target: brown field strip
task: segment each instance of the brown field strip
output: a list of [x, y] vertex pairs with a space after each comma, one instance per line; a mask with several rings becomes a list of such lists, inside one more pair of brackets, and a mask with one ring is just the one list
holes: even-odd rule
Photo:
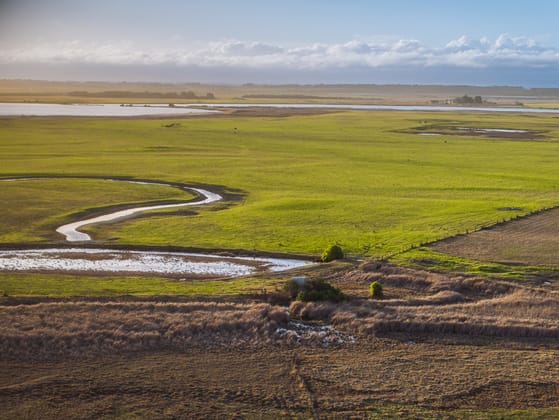
[[440, 241], [429, 247], [435, 250], [444, 253], [471, 259], [486, 261], [518, 264], [552, 266], [559, 266], [559, 207], [544, 212], [515, 220], [486, 229]]
[[[4, 418], [190, 418], [194, 417], [309, 418], [325, 415], [336, 417], [436, 417], [455, 410], [520, 409], [543, 409], [559, 406], [559, 370], [556, 363], [559, 352], [559, 292], [490, 279], [434, 273], [375, 262], [331, 270], [331, 280], [353, 298], [342, 304], [293, 302], [289, 309], [292, 320], [301, 319], [314, 328], [307, 333], [294, 329], [286, 306], [263, 302], [270, 295], [215, 301], [204, 299], [187, 301], [179, 298], [119, 298], [107, 299], [3, 298], [0, 302], [0, 409]], [[370, 281], [382, 280], [387, 298], [380, 300], [364, 299]], [[324, 333], [315, 325], [330, 325], [337, 333]]]
[[262, 418], [311, 418], [316, 415], [363, 416], [387, 405], [397, 405], [396, 414], [407, 417], [406, 407], [422, 407], [441, 412], [459, 407], [478, 410], [551, 407], [559, 405], [559, 374], [555, 366], [559, 350], [515, 347], [500, 348], [496, 345], [442, 344], [435, 342], [403, 341], [392, 339], [373, 339], [348, 348], [291, 348], [269, 346], [255, 349], [210, 349], [190, 348], [183, 351], [142, 353], [41, 362], [0, 362], [3, 374], [0, 383], [0, 408], [5, 418], [88, 418], [115, 417], [186, 418], [212, 416]]

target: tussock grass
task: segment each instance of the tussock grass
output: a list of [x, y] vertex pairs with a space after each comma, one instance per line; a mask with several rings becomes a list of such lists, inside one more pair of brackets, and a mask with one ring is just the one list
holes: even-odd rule
[[346, 275], [360, 282], [381, 281], [388, 290], [392, 287], [402, 287], [416, 291], [417, 295], [406, 299], [396, 298], [377, 301], [365, 300], [356, 300], [339, 305], [326, 303], [300, 302], [293, 303], [290, 308], [291, 315], [307, 320], [319, 320], [331, 323], [335, 328], [356, 333], [378, 334], [395, 332], [474, 335], [516, 338], [524, 337], [559, 338], [559, 293], [516, 285], [485, 278], [470, 278], [462, 276], [452, 276], [375, 263], [363, 264], [360, 269]]
[[71, 357], [84, 355], [162, 349], [182, 349], [199, 345], [205, 348], [239, 346], [256, 346], [271, 342], [276, 338], [274, 333], [278, 327], [285, 327], [289, 320], [289, 315], [284, 308], [265, 304], [244, 304], [205, 302], [181, 303], [120, 302], [56, 302], [0, 308], [0, 354], [2, 358], [48, 358]]
[[374, 281], [381, 281], [384, 286], [395, 288], [403, 288], [422, 293], [436, 293], [442, 291], [449, 290], [475, 297], [493, 297], [513, 291], [517, 286], [509, 282], [491, 279], [458, 275], [451, 275], [424, 270], [413, 269], [391, 264], [381, 263], [372, 261], [363, 264], [357, 269], [349, 272], [346, 276], [353, 281], [365, 284]]

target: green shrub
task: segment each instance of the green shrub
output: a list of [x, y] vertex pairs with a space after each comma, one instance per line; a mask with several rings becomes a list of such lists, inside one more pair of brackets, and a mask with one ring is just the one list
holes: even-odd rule
[[306, 281], [301, 285], [299, 285], [293, 281], [290, 281], [286, 286], [286, 290], [292, 299], [299, 300], [304, 302], [319, 301], [341, 302], [347, 297], [337, 288], [328, 283], [322, 279], [311, 279]]
[[373, 281], [375, 282], [371, 282], [369, 287], [370, 293], [370, 297], [373, 298], [381, 298], [384, 296], [383, 293], [383, 289], [382, 284], [377, 281]]
[[329, 245], [323, 252], [321, 256], [321, 261], [324, 262], [328, 262], [339, 259], [343, 259], [344, 258], [344, 254], [340, 246], [338, 245]]

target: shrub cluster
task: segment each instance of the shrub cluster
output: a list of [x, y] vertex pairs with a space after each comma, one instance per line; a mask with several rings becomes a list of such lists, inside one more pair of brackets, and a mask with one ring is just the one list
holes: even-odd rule
[[381, 283], [377, 281], [372, 281], [369, 286], [370, 296], [372, 298], [381, 298], [384, 296], [383, 293], [383, 288]]
[[290, 281], [286, 287], [287, 291], [291, 298], [305, 302], [321, 301], [340, 302], [346, 299], [344, 294], [337, 288], [328, 283], [322, 279], [310, 279], [299, 285], [294, 281]]
[[339, 259], [343, 259], [344, 258], [344, 254], [340, 246], [338, 245], [329, 245], [323, 252], [321, 256], [321, 261], [324, 262], [328, 262]]

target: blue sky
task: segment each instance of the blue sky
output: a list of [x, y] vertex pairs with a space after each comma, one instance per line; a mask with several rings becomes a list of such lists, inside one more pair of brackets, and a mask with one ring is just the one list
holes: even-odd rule
[[151, 1], [131, 0], [94, 1], [66, 0], [0, 0], [0, 77], [14, 77], [65, 80], [107, 80], [244, 83], [406, 83], [547, 86], [559, 86], [559, 0], [514, 1], [393, 0], [389, 1], [339, 0], [258, 1], [248, 0]]

